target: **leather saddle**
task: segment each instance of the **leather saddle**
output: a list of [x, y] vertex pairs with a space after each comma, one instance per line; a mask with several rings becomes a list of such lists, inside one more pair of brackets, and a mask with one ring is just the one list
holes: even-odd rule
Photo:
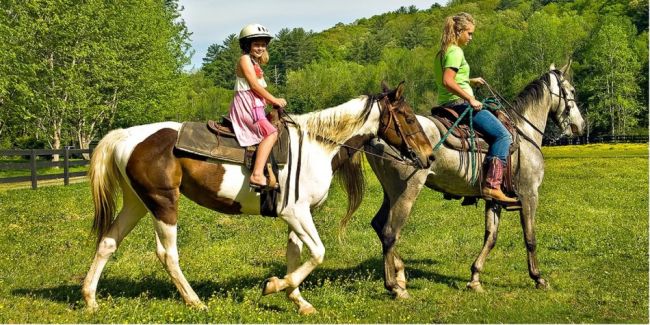
[[[431, 108], [431, 116], [427, 116], [437, 127], [443, 136], [449, 132], [443, 143], [447, 148], [461, 152], [466, 155], [470, 155], [471, 145], [471, 132], [469, 124], [469, 115], [465, 115], [461, 121], [450, 132], [449, 130], [458, 119], [460, 115], [454, 110], [448, 107], [440, 106]], [[518, 150], [518, 134], [509, 116], [503, 110], [495, 110], [485, 107], [497, 117], [511, 134], [513, 141], [509, 151], [502, 189], [510, 195], [516, 195], [516, 189], [513, 180], [511, 157], [514, 152]], [[474, 142], [475, 152], [485, 155], [490, 147], [481, 132], [474, 130]], [[461, 205], [469, 205], [476, 204], [478, 197], [465, 197]], [[520, 202], [516, 204], [504, 205], [505, 210], [517, 210], [521, 208]], [[463, 198], [444, 192], [443, 197], [448, 200]], [[481, 181], [486, 172], [481, 167], [479, 177]], [[481, 161], [482, 157], [477, 159]]]
[[[466, 115], [449, 133], [444, 142], [445, 147], [458, 151], [469, 152], [471, 147], [470, 137], [471, 133], [468, 115]], [[427, 116], [439, 129], [441, 135], [445, 135], [457, 120], [460, 116], [456, 111], [448, 107], [440, 106], [436, 106], [431, 109], [431, 116]], [[513, 123], [507, 115], [501, 110], [496, 111], [490, 110], [503, 124], [510, 133], [513, 139], [513, 143], [510, 149], [510, 155], [518, 149], [517, 133]], [[486, 142], [482, 133], [474, 129], [474, 144], [477, 152], [484, 154], [488, 152], [489, 146]]]
[[[175, 147], [176, 150], [189, 153], [203, 157], [208, 161], [223, 161], [243, 165], [252, 170], [258, 145], [245, 147], [240, 146], [233, 130], [231, 121], [224, 116], [220, 123], [214, 121], [202, 122], [184, 122], [181, 127]], [[281, 120], [277, 114], [269, 119], [278, 131], [278, 139], [266, 164], [265, 174], [271, 183], [271, 179], [277, 180], [279, 168], [287, 163], [289, 155], [290, 142], [288, 129], [285, 121]], [[256, 190], [260, 192], [260, 212], [262, 216], [278, 217], [277, 209], [278, 195], [277, 187], [264, 187]]]
[[[184, 122], [181, 127], [175, 147], [178, 150], [208, 158], [247, 166], [251, 170], [254, 160], [254, 155], [257, 149], [257, 145], [245, 147], [240, 146], [235, 135], [232, 127], [232, 123], [227, 117], [223, 117], [221, 122], [216, 122], [211, 120], [206, 123], [200, 122]], [[277, 127], [279, 134], [278, 140], [273, 149], [271, 155], [277, 164], [281, 166], [287, 163], [289, 148], [288, 130], [285, 123], [277, 123]]]

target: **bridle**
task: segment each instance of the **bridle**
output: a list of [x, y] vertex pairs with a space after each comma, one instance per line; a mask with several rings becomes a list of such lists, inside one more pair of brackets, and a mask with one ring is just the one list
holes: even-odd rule
[[549, 84], [546, 84], [548, 88], [551, 95], [559, 98], [558, 106], [558, 110], [563, 101], [565, 105], [562, 115], [563, 114], [568, 116], [570, 113], [570, 106], [569, 102], [576, 102], [574, 98], [572, 99], [568, 98], [567, 92], [563, 85], [565, 81], [563, 77], [561, 72], [557, 70], [553, 70], [549, 73], [553, 73], [558, 81], [558, 87], [560, 91], [559, 94], [554, 93], [551, 88]]
[[[400, 99], [395, 106], [391, 105], [388, 100], [388, 96], [384, 94], [381, 99], [377, 99], [382, 115], [378, 132], [378, 135], [382, 135], [386, 136], [387, 131], [391, 130], [397, 134], [401, 139], [405, 147], [407, 158], [411, 160], [415, 165], [421, 169], [426, 168], [417, 157], [417, 153], [415, 152], [406, 137], [412, 137], [420, 133], [424, 133], [422, 126], [417, 122], [418, 129], [411, 133], [405, 133], [404, 129], [397, 116], [397, 111], [404, 103], [404, 99]], [[388, 119], [383, 118], [383, 111], [387, 109], [388, 111]], [[425, 133], [425, 138], [428, 138]], [[384, 107], [382, 110], [382, 104]]]
[[558, 105], [556, 109], [560, 109], [560, 105], [564, 102], [564, 108], [560, 115], [565, 115], [565, 119], [562, 122], [561, 126], [563, 129], [570, 123], [568, 119], [570, 115], [571, 106], [570, 103], [571, 102], [575, 103], [577, 107], [577, 103], [575, 98], [568, 98], [567, 90], [563, 86], [565, 80], [562, 76], [561, 72], [557, 70], [550, 71], [555, 75], [558, 81], [559, 94], [554, 94], [549, 85], [547, 85], [552, 96], [556, 96], [559, 98]]

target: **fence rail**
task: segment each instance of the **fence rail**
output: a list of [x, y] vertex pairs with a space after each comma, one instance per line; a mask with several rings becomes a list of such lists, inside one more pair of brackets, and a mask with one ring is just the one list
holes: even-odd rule
[[[6, 162], [0, 163], [0, 171], [4, 170], [29, 169], [31, 175], [27, 176], [16, 176], [0, 178], [0, 184], [7, 183], [13, 183], [31, 181], [31, 188], [36, 189], [40, 180], [47, 180], [64, 178], [64, 185], [69, 185], [69, 178], [83, 176], [87, 173], [85, 172], [69, 172], [70, 167], [89, 165], [89, 160], [75, 161], [70, 160], [71, 155], [92, 154], [93, 148], [89, 149], [75, 149], [67, 147], [64, 149], [55, 150], [49, 149], [25, 149], [0, 150], [0, 157], [15, 156], [29, 157], [29, 162]], [[619, 135], [615, 136], [607, 135], [603, 136], [588, 137], [584, 136], [570, 138], [550, 139], [545, 138], [543, 142], [544, 146], [580, 145], [594, 143], [649, 143], [649, 136], [630, 135], [632, 136]], [[63, 168], [63, 173], [55, 174], [38, 175], [38, 168], [54, 167]], [[38, 156], [50, 156], [56, 154], [61, 155], [64, 159], [58, 162], [44, 161], [38, 161]]]
[[[75, 149], [67, 147], [63, 149], [56, 150], [48, 149], [9, 150], [0, 150], [0, 156], [18, 156], [29, 157], [29, 162], [18, 162], [0, 163], [0, 170], [30, 169], [30, 176], [17, 176], [0, 178], [0, 184], [5, 183], [11, 183], [31, 181], [31, 185], [32, 189], [36, 189], [40, 180], [47, 180], [64, 178], [64, 185], [68, 185], [71, 177], [83, 176], [87, 172], [69, 172], [70, 167], [89, 165], [89, 160], [75, 161], [70, 161], [71, 155], [78, 154], [91, 154], [93, 149]], [[63, 168], [63, 173], [40, 175], [38, 173], [38, 168], [47, 168], [54, 167]], [[62, 160], [57, 162], [43, 161], [38, 161], [39, 156], [58, 155], [62, 156]]]
[[648, 143], [650, 137], [642, 135], [606, 135], [604, 136], [590, 136], [592, 137], [580, 136], [571, 138], [563, 137], [559, 139], [549, 139], [545, 138], [543, 141], [543, 145], [548, 146], [576, 145], [590, 144], [595, 143]]

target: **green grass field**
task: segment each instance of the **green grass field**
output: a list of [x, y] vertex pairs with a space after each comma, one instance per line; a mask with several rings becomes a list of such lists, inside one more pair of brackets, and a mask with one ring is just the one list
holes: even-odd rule
[[537, 217], [538, 255], [542, 273], [552, 287], [547, 291], [536, 290], [527, 272], [526, 255], [517, 213], [503, 212], [498, 242], [488, 259], [482, 278], [486, 293], [478, 294], [464, 289], [470, 273], [468, 269], [481, 248], [483, 235], [483, 202], [477, 207], [461, 207], [459, 201], [444, 201], [441, 194], [426, 189], [418, 199], [398, 247], [406, 263], [411, 300], [394, 301], [383, 288], [381, 247], [369, 224], [381, 202], [381, 187], [367, 167], [368, 193], [350, 225], [344, 242], [337, 241], [338, 223], [347, 203], [343, 192], [335, 184], [326, 203], [313, 214], [327, 251], [325, 261], [301, 286], [303, 294], [320, 312], [301, 318], [283, 294], [261, 297], [259, 284], [270, 275], [284, 276], [287, 226], [280, 220], [260, 217], [225, 216], [203, 208], [184, 198], [180, 206], [179, 245], [182, 270], [209, 309], [203, 312], [186, 307], [154, 253], [155, 243], [151, 218], [145, 218], [125, 240], [104, 271], [98, 290], [99, 312], [86, 313], [79, 287], [90, 265], [95, 247], [90, 234], [92, 205], [87, 182], [65, 186], [0, 191], [0, 323], [446, 323], [648, 323], [648, 145], [599, 145], [545, 148], [546, 170]]

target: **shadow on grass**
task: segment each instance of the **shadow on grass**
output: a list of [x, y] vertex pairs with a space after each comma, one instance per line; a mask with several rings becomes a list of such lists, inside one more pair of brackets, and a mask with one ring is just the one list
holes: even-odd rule
[[[378, 257], [366, 260], [355, 266], [344, 268], [319, 268], [312, 272], [301, 285], [301, 290], [309, 290], [321, 287], [326, 282], [341, 286], [342, 290], [355, 293], [359, 289], [352, 284], [362, 281], [383, 281], [383, 259]], [[137, 280], [125, 278], [101, 278], [98, 287], [98, 300], [107, 297], [171, 299], [181, 299], [179, 293], [169, 278], [160, 278], [148, 276]], [[205, 300], [209, 297], [229, 298], [239, 302], [244, 300], [245, 292], [253, 288], [259, 288], [261, 294], [261, 285], [265, 278], [246, 276], [226, 281], [190, 281], [191, 285], [201, 299]], [[58, 286], [43, 288], [19, 288], [11, 291], [13, 295], [42, 298], [57, 302], [70, 304], [71, 308], [76, 308], [76, 304], [83, 299], [80, 284], [66, 284]], [[420, 259], [418, 260], [406, 260], [408, 279], [424, 279], [432, 282], [443, 283], [451, 287], [456, 287], [457, 282], [466, 280], [456, 277], [452, 277], [422, 269], [408, 267], [409, 263], [422, 266], [439, 264], [432, 259]], [[269, 275], [282, 276], [287, 267], [281, 263], [270, 263], [269, 268]]]

